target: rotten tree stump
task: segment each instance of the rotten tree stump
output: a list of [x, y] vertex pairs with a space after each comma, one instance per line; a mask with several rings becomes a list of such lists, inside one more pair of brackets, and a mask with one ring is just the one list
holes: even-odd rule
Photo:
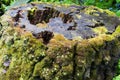
[[0, 18], [0, 80], [111, 80], [115, 74], [116, 70], [117, 63], [120, 55], [120, 19], [116, 17], [114, 13], [107, 10], [103, 10], [93, 6], [88, 6], [66, 5], [43, 3], [31, 3], [26, 5], [10, 9]]

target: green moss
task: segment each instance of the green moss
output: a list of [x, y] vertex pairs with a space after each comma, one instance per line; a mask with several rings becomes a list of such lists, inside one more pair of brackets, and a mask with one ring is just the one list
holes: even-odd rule
[[67, 66], [63, 66], [60, 71], [56, 74], [55, 73], [55, 78], [52, 80], [61, 80], [72, 79], [73, 73], [72, 74], [73, 70], [73, 65], [71, 64]]
[[[45, 57], [42, 61], [37, 63], [35, 66], [33, 74], [33, 76], [41, 76], [42, 78], [42, 74], [44, 67], [45, 67], [49, 65], [51, 65], [50, 59], [47, 57]], [[47, 74], [48, 73], [44, 74], [43, 76]]]
[[[28, 76], [32, 75], [32, 71], [34, 67], [33, 65], [40, 60], [46, 55], [44, 51], [46, 48], [39, 40], [35, 39], [32, 35], [28, 33], [27, 35], [27, 33], [24, 35], [20, 34], [19, 32], [15, 32], [15, 29], [13, 28], [8, 27], [2, 34], [1, 41], [0, 40], [1, 45], [0, 48], [1, 46], [0, 54], [1, 60], [0, 58], [1, 64], [0, 62], [1, 68], [6, 69], [7, 73], [6, 71], [6, 77], [5, 75], [4, 80], [18, 80], [24, 78], [22, 79], [27, 80], [31, 77]], [[3, 64], [5, 60], [10, 60], [10, 63], [9, 67], [5, 67]], [[0, 74], [1, 72], [2, 74], [1, 73], [0, 75], [4, 75], [3, 73], [1, 70]], [[8, 54], [8, 58], [7, 56]], [[10, 58], [9, 56], [10, 54]], [[8, 36], [10, 37], [7, 37]]]

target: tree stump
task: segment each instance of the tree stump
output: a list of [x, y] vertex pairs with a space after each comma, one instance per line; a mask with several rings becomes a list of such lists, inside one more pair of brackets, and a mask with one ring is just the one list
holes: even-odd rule
[[67, 5], [54, 4], [46, 3], [30, 3], [30, 4], [19, 6], [21, 7], [16, 7], [9, 10], [0, 18], [0, 80], [111, 80], [115, 74], [118, 61], [120, 54], [120, 18], [116, 17], [114, 13], [108, 10], [103, 10], [93, 6], [89, 6]]

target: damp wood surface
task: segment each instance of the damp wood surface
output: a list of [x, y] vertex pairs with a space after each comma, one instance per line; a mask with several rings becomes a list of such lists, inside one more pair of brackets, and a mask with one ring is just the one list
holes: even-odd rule
[[[66, 38], [69, 39], [73, 39], [77, 37], [81, 37], [83, 39], [87, 39], [92, 38], [98, 35], [98, 34], [94, 32], [94, 28], [101, 27], [101, 26], [107, 29], [106, 35], [107, 34], [111, 34], [115, 31], [116, 27], [120, 24], [119, 22], [120, 22], [119, 18], [112, 16], [115, 14], [111, 12], [111, 14], [113, 15], [109, 16], [110, 11], [107, 12], [107, 10], [105, 11], [104, 9], [102, 12], [102, 10], [92, 6], [91, 7], [83, 6], [72, 5], [70, 6], [60, 6], [49, 4], [44, 4], [46, 3], [40, 4], [32, 3], [27, 5], [15, 8], [12, 9], [8, 11], [8, 15], [13, 19], [11, 19], [12, 21], [14, 26], [19, 26], [22, 28], [23, 28], [28, 31], [31, 31], [32, 34], [38, 38], [39, 37], [37, 36], [42, 37], [42, 33], [47, 32], [51, 34], [50, 39], [53, 37], [51, 36], [57, 33], [62, 35]], [[49, 42], [49, 37], [48, 40]], [[47, 33], [46, 34], [47, 36]]]

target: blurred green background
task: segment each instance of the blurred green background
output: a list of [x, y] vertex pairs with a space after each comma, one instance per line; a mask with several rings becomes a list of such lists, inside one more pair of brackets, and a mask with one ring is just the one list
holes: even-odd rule
[[60, 3], [67, 4], [71, 4], [86, 5], [93, 5], [103, 9], [108, 9], [116, 13], [117, 16], [120, 16], [120, 0], [0, 0], [0, 15], [1, 15], [8, 9], [10, 8], [7, 6], [11, 6], [9, 7], [14, 6], [17, 4], [18, 5], [19, 4], [23, 4], [36, 1], [49, 2]]

